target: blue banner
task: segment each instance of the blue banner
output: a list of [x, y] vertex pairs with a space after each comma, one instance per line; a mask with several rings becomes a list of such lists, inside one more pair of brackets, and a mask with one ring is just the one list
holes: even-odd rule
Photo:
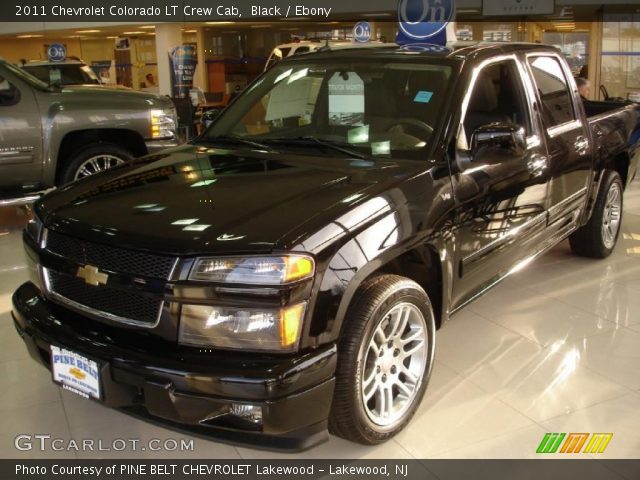
[[172, 71], [173, 97], [189, 97], [189, 92], [193, 87], [193, 82], [197, 60], [197, 53], [196, 46], [192, 44], [176, 46], [170, 53], [170, 58], [172, 66]]

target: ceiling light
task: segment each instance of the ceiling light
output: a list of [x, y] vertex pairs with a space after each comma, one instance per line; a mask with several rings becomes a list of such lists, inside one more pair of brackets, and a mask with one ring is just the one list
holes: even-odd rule
[[197, 33], [197, 30], [195, 29], [191, 29], [193, 30], [185, 30], [184, 33]]
[[155, 25], [147, 25], [143, 26], [138, 27], [141, 29], [155, 29]]
[[220, 21], [216, 22], [210, 21], [212, 22], [205, 22], [205, 24], [210, 25], [218, 25], [231, 24], [235, 24], [235, 22], [233, 21]]
[[126, 31], [122, 33], [125, 35], [131, 35], [144, 34], [148, 32], [140, 31]]
[[23, 35], [17, 35], [16, 39], [17, 38], [25, 39], [32, 38], [41, 38], [44, 36], [41, 34], [25, 34]]
[[102, 30], [94, 29], [90, 29], [86, 30], [79, 30], [75, 32], [81, 34], [92, 33], [100, 33], [101, 31]]

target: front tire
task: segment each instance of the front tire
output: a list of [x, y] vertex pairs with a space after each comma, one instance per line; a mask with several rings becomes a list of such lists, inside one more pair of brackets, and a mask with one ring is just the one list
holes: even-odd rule
[[572, 252], [577, 255], [595, 258], [606, 258], [611, 254], [616, 245], [620, 230], [622, 220], [623, 202], [623, 184], [620, 176], [616, 171], [608, 170], [604, 172], [600, 190], [589, 222], [571, 235], [569, 239]]
[[126, 150], [112, 143], [99, 143], [85, 147], [73, 155], [67, 162], [60, 178], [63, 185], [85, 177], [95, 174], [124, 163], [132, 159], [132, 155]]
[[406, 278], [394, 275], [382, 275], [372, 279], [363, 285], [356, 295], [348, 313], [338, 348], [338, 363], [336, 371], [336, 383], [329, 421], [329, 432], [346, 439], [368, 445], [384, 442], [402, 430], [413, 417], [424, 395], [432, 368], [435, 337], [435, 319], [428, 295], [418, 284]]

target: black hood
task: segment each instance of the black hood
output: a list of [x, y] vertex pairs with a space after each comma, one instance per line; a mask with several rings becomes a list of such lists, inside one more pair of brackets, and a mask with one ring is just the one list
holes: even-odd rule
[[319, 222], [329, 221], [349, 209], [350, 197], [365, 200], [369, 191], [380, 189], [374, 187], [406, 178], [419, 162], [366, 161], [357, 159], [294, 155], [280, 152], [261, 152], [254, 150], [231, 150], [209, 147], [188, 145], [145, 158], [69, 185], [46, 196], [35, 207], [47, 226], [81, 238], [133, 248], [178, 254], [270, 251], [274, 249], [286, 249], [294, 239], [286, 239], [288, 233], [315, 219]]

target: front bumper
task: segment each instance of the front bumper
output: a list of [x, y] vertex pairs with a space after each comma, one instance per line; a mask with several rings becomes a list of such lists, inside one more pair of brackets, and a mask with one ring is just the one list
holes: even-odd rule
[[[327, 439], [327, 421], [333, 393], [336, 356], [335, 344], [309, 353], [285, 357], [198, 351], [170, 349], [154, 340], [132, 342], [126, 332], [96, 324], [47, 300], [33, 283], [27, 282], [13, 294], [13, 316], [15, 325], [32, 358], [50, 369], [50, 345], [60, 346], [99, 361], [101, 365], [102, 403], [176, 428], [226, 441], [265, 448], [303, 450]], [[253, 405], [262, 407], [262, 422], [259, 426], [245, 422], [231, 413], [231, 404]]]

